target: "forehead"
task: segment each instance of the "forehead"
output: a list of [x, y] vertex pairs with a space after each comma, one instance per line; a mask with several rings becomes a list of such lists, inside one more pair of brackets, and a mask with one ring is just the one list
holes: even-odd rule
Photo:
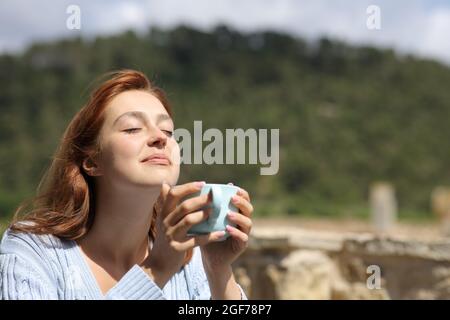
[[112, 122], [118, 117], [124, 113], [131, 111], [137, 111], [144, 112], [150, 116], [150, 117], [159, 115], [160, 114], [168, 114], [166, 110], [158, 98], [157, 98], [149, 92], [136, 90], [131, 90], [124, 92], [120, 93], [109, 102], [105, 110], [105, 121]]

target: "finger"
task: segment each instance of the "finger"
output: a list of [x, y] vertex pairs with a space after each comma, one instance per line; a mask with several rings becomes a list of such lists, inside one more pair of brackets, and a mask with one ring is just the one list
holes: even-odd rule
[[244, 198], [236, 195], [231, 198], [232, 202], [240, 211], [240, 212], [249, 217], [251, 216], [254, 209], [252, 205], [249, 201]]
[[190, 213], [185, 216], [174, 226], [170, 227], [171, 228], [175, 238], [180, 235], [184, 237], [189, 229], [194, 225], [199, 223], [208, 219], [211, 213], [211, 209], [207, 207], [207, 209]]
[[166, 220], [167, 226], [171, 226], [175, 225], [181, 220], [188, 214], [192, 212], [197, 211], [210, 203], [211, 199], [210, 193], [202, 195], [192, 198], [185, 200], [171, 213], [167, 216]]
[[229, 221], [235, 223], [240, 230], [247, 234], [249, 234], [251, 230], [252, 226], [252, 220], [248, 217], [242, 214], [234, 212], [230, 212], [229, 211], [228, 216]]
[[172, 245], [176, 250], [180, 251], [184, 251], [197, 246], [202, 246], [208, 244], [208, 243], [218, 241], [222, 239], [226, 232], [222, 231], [215, 231], [217, 232], [208, 233], [208, 234], [186, 237], [186, 240], [182, 242], [175, 243]]
[[170, 189], [170, 185], [169, 185], [166, 183], [164, 181], [161, 187], [160, 193], [157, 200], [155, 204], [155, 208], [157, 212], [160, 212], [162, 207], [164, 203], [168, 193]]
[[187, 196], [192, 193], [200, 191], [203, 186], [206, 183], [202, 181], [200, 182], [194, 182], [188, 183], [181, 185], [175, 186], [170, 189], [167, 194], [165, 205], [167, 212], [171, 212], [183, 198]]
[[227, 225], [226, 228], [231, 237], [237, 240], [246, 245], [248, 244], [249, 237], [248, 234], [247, 234], [240, 230], [236, 228], [229, 225]]
[[238, 195], [245, 198], [247, 201], [251, 202], [250, 197], [248, 193], [245, 189], [239, 188], [238, 192], [237, 190], [237, 195]]

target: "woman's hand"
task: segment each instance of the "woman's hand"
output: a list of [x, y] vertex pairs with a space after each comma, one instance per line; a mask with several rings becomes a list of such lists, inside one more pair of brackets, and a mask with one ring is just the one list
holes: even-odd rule
[[203, 195], [195, 197], [182, 201], [187, 195], [200, 191], [205, 182], [194, 182], [172, 187], [166, 184], [163, 184], [160, 197], [157, 202], [157, 207], [159, 207], [156, 223], [156, 236], [149, 258], [143, 263], [157, 284], [162, 288], [165, 284], [183, 265], [186, 251], [198, 245], [204, 245], [210, 242], [219, 240], [224, 234], [223, 232], [216, 232], [204, 235], [192, 236], [187, 236], [187, 232], [193, 225], [201, 222], [207, 219], [210, 213], [209, 210], [199, 210], [211, 201], [207, 195]]
[[208, 244], [201, 246], [202, 257], [204, 265], [206, 271], [222, 270], [226, 270], [230, 268], [232, 263], [244, 252], [248, 245], [249, 236], [252, 226], [252, 222], [251, 217], [253, 209], [248, 192], [240, 188], [236, 195], [232, 197], [232, 202], [239, 210], [239, 212], [229, 212], [228, 217], [229, 221], [235, 223], [237, 227], [227, 226], [226, 228], [230, 235], [225, 241], [209, 243]]

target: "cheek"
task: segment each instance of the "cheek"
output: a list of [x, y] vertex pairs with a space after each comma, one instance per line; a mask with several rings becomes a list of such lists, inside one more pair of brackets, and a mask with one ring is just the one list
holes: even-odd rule
[[168, 141], [168, 147], [170, 151], [170, 158], [174, 166], [179, 167], [180, 165], [181, 160], [180, 149], [178, 143], [173, 139], [172, 139]]
[[140, 145], [141, 145], [139, 141], [131, 139], [126, 139], [126, 137], [120, 137], [122, 138], [115, 139], [108, 142], [105, 146], [104, 153], [106, 156], [103, 160], [107, 161], [106, 166], [111, 165], [119, 164], [123, 162], [126, 162], [130, 160], [136, 160], [139, 155]]
[[180, 155], [180, 149], [178, 143], [174, 140], [169, 140], [168, 145], [168, 146], [170, 153], [170, 157], [172, 164], [171, 173], [168, 181], [165, 181], [172, 185], [176, 185], [179, 177], [180, 171], [181, 158]]

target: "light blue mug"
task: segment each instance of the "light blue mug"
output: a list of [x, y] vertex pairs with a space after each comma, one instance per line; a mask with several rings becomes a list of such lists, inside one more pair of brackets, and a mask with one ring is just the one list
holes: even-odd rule
[[224, 239], [228, 238], [229, 234], [226, 230], [226, 225], [236, 226], [228, 221], [227, 215], [229, 211], [238, 212], [238, 209], [232, 204], [231, 199], [236, 194], [239, 189], [239, 187], [233, 185], [217, 184], [205, 184], [200, 191], [190, 196], [193, 197], [211, 193], [212, 199], [211, 203], [202, 209], [210, 207], [212, 210], [207, 220], [195, 225], [189, 229], [188, 234], [192, 235], [205, 234], [217, 231], [225, 231]]

